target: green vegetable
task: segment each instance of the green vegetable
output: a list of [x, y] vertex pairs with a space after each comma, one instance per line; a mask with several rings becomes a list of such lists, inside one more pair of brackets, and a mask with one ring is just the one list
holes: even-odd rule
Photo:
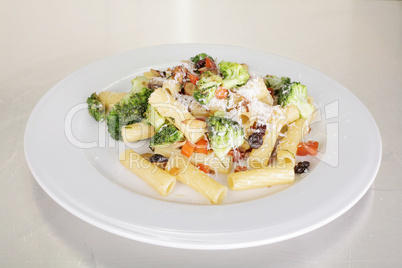
[[96, 121], [100, 121], [104, 120], [106, 115], [105, 111], [106, 111], [105, 107], [100, 100], [97, 94], [96, 93], [92, 93], [90, 97], [87, 98], [88, 109], [89, 113]]
[[197, 54], [196, 56], [190, 58], [190, 60], [195, 63], [196, 63], [201, 60], [205, 59], [207, 57], [211, 59], [212, 61], [213, 59], [213, 58], [205, 53], [199, 53], [201, 54]]
[[140, 92], [143, 88], [148, 88], [148, 84], [150, 80], [147, 77], [143, 76], [139, 76], [131, 80], [132, 86], [131, 93], [136, 93]]
[[278, 96], [278, 105], [284, 106], [290, 104], [296, 105], [298, 107], [300, 114], [302, 118], [308, 118], [315, 110], [314, 106], [307, 102], [307, 88], [303, 85], [298, 82], [292, 82], [289, 86], [289, 84], [279, 89]]
[[246, 84], [250, 76], [246, 69], [241, 65], [237, 63], [223, 61], [221, 62], [220, 62], [218, 66], [224, 78], [222, 83], [222, 87], [228, 89], [241, 86], [242, 85]]
[[145, 113], [145, 118], [143, 121], [148, 124], [153, 126], [156, 132], [159, 131], [160, 127], [165, 123], [165, 118], [158, 113], [155, 108], [148, 104], [148, 107]]
[[164, 146], [168, 146], [177, 142], [182, 141], [184, 140], [184, 136], [174, 125], [170, 123], [165, 123], [167, 124], [162, 125], [157, 133], [151, 138], [150, 143], [150, 147], [153, 149], [158, 146], [162, 147]]
[[284, 87], [288, 86], [291, 82], [290, 78], [286, 77], [282, 77], [280, 78], [276, 76], [271, 75], [267, 75], [264, 80], [265, 81], [265, 85], [269, 88], [272, 88], [274, 91], [275, 95], [279, 94], [279, 90], [283, 88]]
[[237, 122], [225, 117], [215, 116], [211, 116], [206, 120], [210, 145], [213, 150], [215, 154], [221, 161], [225, 158], [227, 154], [231, 149], [239, 147], [243, 143], [244, 139], [244, 131], [240, 124]]
[[143, 88], [137, 92], [131, 92], [126, 95], [119, 103], [114, 106], [107, 116], [107, 122], [108, 130], [112, 138], [117, 140], [121, 139], [121, 127], [127, 125], [140, 122], [144, 119], [144, 113], [146, 112], [148, 105], [148, 99], [152, 92], [152, 91], [147, 88]]
[[217, 75], [215, 75], [209, 71], [205, 71], [201, 76], [200, 79], [197, 83], [197, 87], [193, 94], [193, 96], [198, 103], [203, 104], [208, 104], [214, 95], [216, 90], [220, 85], [222, 81], [221, 77]]

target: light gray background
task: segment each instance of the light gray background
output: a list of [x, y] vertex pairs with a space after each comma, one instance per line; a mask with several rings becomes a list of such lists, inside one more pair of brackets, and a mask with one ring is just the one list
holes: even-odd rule
[[[0, 3], [0, 108], [0, 267], [138, 267], [145, 266], [190, 267], [402, 267], [402, 167], [401, 117], [402, 113], [402, 1], [185, 1], [100, 1], [90, 0], [50, 1], [1, 1]], [[293, 239], [274, 244], [246, 249], [219, 251], [180, 250], [150, 245], [122, 238], [89, 225], [66, 211], [45, 194], [35, 181], [26, 163], [23, 146], [24, 129], [31, 111], [42, 96], [59, 80], [78, 69], [96, 60], [122, 52], [141, 47], [184, 42], [234, 45], [262, 50], [291, 58], [324, 72], [344, 85], [360, 98], [372, 113], [380, 129], [383, 143], [383, 160], [375, 182], [365, 196], [351, 209], [339, 218], [315, 231]]]

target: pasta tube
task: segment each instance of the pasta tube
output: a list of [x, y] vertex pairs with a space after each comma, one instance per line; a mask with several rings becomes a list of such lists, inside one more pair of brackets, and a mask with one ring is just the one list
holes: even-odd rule
[[263, 143], [261, 147], [257, 149], [253, 149], [250, 153], [249, 162], [250, 167], [255, 168], [267, 167], [272, 152], [275, 146], [280, 130], [281, 132], [282, 127], [293, 122], [294, 121], [299, 118], [299, 112], [296, 106], [292, 105], [276, 111], [273, 115], [269, 120], [266, 132], [263, 139]]
[[165, 90], [170, 93], [171, 96], [176, 96], [181, 89], [181, 85], [176, 80], [170, 79], [171, 80], [167, 80], [163, 83], [162, 90]]
[[123, 126], [121, 130], [123, 141], [126, 143], [133, 142], [145, 139], [151, 138], [154, 134], [154, 127], [150, 125], [143, 123], [138, 123], [130, 125], [124, 126]]
[[194, 117], [208, 117], [212, 114], [208, 111], [202, 106], [197, 102], [195, 101], [193, 101], [189, 106], [191, 113]]
[[168, 195], [173, 189], [176, 183], [176, 178], [167, 172], [153, 164], [132, 150], [128, 149], [120, 155], [120, 163], [159, 192], [162, 196]]
[[273, 102], [273, 98], [272, 98], [271, 94], [268, 94], [268, 95], [261, 98], [258, 100], [268, 105], [272, 106]]
[[203, 137], [207, 127], [205, 121], [194, 119], [190, 119], [185, 121], [184, 120], [181, 124], [181, 128], [180, 129], [185, 137], [191, 141], [191, 142], [200, 140]]
[[218, 204], [222, 202], [226, 195], [228, 190], [226, 186], [222, 185], [214, 180], [203, 172], [190, 163], [188, 158], [177, 154], [171, 157], [168, 162], [166, 166], [166, 170], [169, 170], [170, 173], [175, 175], [178, 180], [192, 188], [210, 200], [214, 204]]
[[166, 118], [172, 118], [173, 123], [184, 135], [188, 139], [194, 144], [201, 139], [206, 131], [206, 127], [202, 128], [196, 128], [189, 126], [188, 122], [197, 123], [193, 121], [199, 121], [194, 118], [190, 112], [189, 112], [178, 102], [165, 90], [159, 88], [154, 91], [151, 95], [149, 99], [150, 105], [156, 109], [159, 113], [161, 115]]
[[103, 91], [99, 93], [98, 96], [101, 102], [104, 103], [105, 107], [110, 110], [113, 106], [119, 102], [123, 97], [127, 95], [127, 93], [116, 92], [108, 91]]
[[180, 154], [181, 150], [177, 148], [169, 147], [155, 147], [154, 153], [157, 154], [159, 154], [167, 158], [169, 158], [176, 154]]
[[298, 108], [294, 105], [289, 105], [283, 108], [285, 115], [285, 123], [286, 125], [290, 124], [300, 118], [300, 114]]
[[293, 167], [295, 164], [295, 157], [298, 145], [302, 139], [303, 135], [303, 132], [306, 121], [305, 119], [298, 119], [293, 123], [288, 126], [287, 132], [285, 136], [281, 141], [278, 146], [277, 153], [277, 157], [279, 161], [283, 161], [287, 162], [289, 161], [293, 163]]
[[[306, 135], [310, 130], [310, 125], [311, 123], [314, 119], [317, 113], [315, 110], [306, 120], [305, 127], [303, 129], [303, 135]], [[314, 102], [313, 97], [309, 96], [307, 96], [307, 102], [312, 105], [314, 105]]]
[[246, 98], [246, 99], [250, 100], [254, 99], [263, 100], [263, 102], [271, 106], [272, 106], [273, 102], [273, 99], [266, 86], [263, 79], [261, 77], [257, 77], [255, 78], [251, 78], [246, 84], [242, 86], [237, 89], [237, 94], [239, 94]]
[[259, 169], [253, 170], [249, 170], [240, 172], [232, 173], [228, 175], [228, 184], [230, 189], [235, 191], [252, 189], [257, 188], [265, 187], [274, 185], [285, 184], [294, 182], [294, 170], [292, 165], [280, 165], [276, 166], [270, 166], [266, 168]]
[[245, 99], [242, 95], [234, 93], [233, 93], [229, 95], [228, 106], [229, 110], [231, 108], [236, 108], [234, 107], [240, 106], [241, 102], [245, 100]]

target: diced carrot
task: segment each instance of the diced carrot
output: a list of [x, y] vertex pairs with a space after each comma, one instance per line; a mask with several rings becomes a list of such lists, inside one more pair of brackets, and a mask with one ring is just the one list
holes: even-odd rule
[[217, 68], [216, 67], [216, 65], [213, 60], [212, 60], [208, 57], [206, 57], [205, 60], [205, 67], [213, 69]]
[[223, 99], [227, 98], [228, 94], [228, 90], [222, 87], [218, 87], [215, 92], [215, 97], [219, 99]]
[[199, 79], [196, 75], [189, 73], [188, 75], [191, 83], [195, 84], [196, 86], [196, 84]]
[[204, 154], [208, 154], [208, 141], [206, 139], [202, 139], [196, 143], [195, 152], [198, 153]]
[[178, 175], [180, 173], [180, 169], [176, 167], [173, 167], [170, 171], [169, 169], [169, 174], [173, 175], [174, 176]]
[[233, 162], [237, 162], [242, 159], [243, 159], [243, 154], [237, 149], [231, 149], [233, 150], [229, 151], [228, 155], [233, 157]]
[[244, 171], [248, 170], [247, 169], [247, 167], [243, 166], [236, 166], [235, 171], [234, 169], [234, 173]]
[[301, 142], [299, 143], [296, 155], [300, 156], [304, 156], [309, 154], [315, 156], [317, 153], [317, 151], [319, 143], [317, 141], [313, 141], [312, 140], [305, 142]]
[[187, 157], [192, 157], [190, 156], [194, 153], [195, 147], [193, 144], [188, 141], [183, 145], [183, 147], [181, 149], [181, 154], [182, 154]]
[[201, 164], [200, 163], [197, 167], [202, 171], [207, 174], [210, 172], [210, 167], [207, 165]]

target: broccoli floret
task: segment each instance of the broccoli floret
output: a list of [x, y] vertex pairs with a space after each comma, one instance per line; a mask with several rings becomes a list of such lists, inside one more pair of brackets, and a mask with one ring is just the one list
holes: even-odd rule
[[121, 127], [127, 125], [140, 122], [144, 119], [144, 113], [146, 112], [148, 105], [148, 99], [152, 92], [153, 91], [146, 88], [142, 88], [139, 92], [135, 93], [131, 92], [124, 97], [119, 103], [114, 106], [107, 116], [107, 122], [108, 130], [112, 138], [117, 140], [121, 139]]
[[237, 63], [223, 61], [221, 62], [220, 62], [218, 66], [224, 78], [222, 84], [223, 87], [228, 89], [240, 86], [246, 84], [250, 76], [247, 70], [241, 65]]
[[143, 88], [148, 88], [148, 83], [151, 80], [144, 76], [139, 76], [131, 80], [132, 86], [131, 93], [136, 93], [140, 92]]
[[302, 118], [306, 118], [310, 116], [315, 110], [314, 106], [307, 102], [307, 88], [303, 85], [298, 82], [293, 82], [289, 85], [286, 85], [280, 89], [279, 88], [278, 103], [279, 105], [284, 106], [290, 104], [296, 105], [298, 107], [300, 114]]
[[291, 82], [290, 78], [286, 77], [282, 77], [280, 78], [276, 76], [271, 75], [267, 75], [264, 80], [265, 81], [265, 85], [269, 88], [272, 88], [274, 91], [275, 95], [279, 94], [279, 90], [283, 88], [284, 87], [288, 86]]
[[153, 149], [156, 147], [162, 147], [171, 145], [177, 142], [182, 141], [184, 140], [184, 136], [174, 125], [170, 123], [165, 123], [167, 124], [162, 125], [157, 133], [152, 137], [151, 136], [150, 144], [150, 148]]
[[197, 83], [197, 87], [193, 94], [193, 96], [198, 103], [203, 104], [208, 104], [214, 95], [217, 88], [221, 85], [222, 79], [219, 75], [215, 75], [209, 71], [205, 71], [201, 76], [200, 79]]
[[199, 53], [201, 54], [197, 54], [196, 56], [190, 58], [190, 60], [195, 63], [196, 63], [201, 60], [205, 59], [207, 57], [211, 59], [212, 61], [213, 59], [213, 58], [205, 53]]
[[160, 128], [165, 122], [165, 118], [158, 113], [155, 108], [148, 104], [148, 107], [145, 113], [145, 118], [143, 121], [143, 122], [153, 126], [156, 132], [158, 132]]
[[105, 110], [106, 110], [105, 107], [101, 101], [96, 93], [92, 93], [90, 97], [88, 97], [87, 101], [89, 114], [97, 121], [101, 121], [104, 120], [106, 115]]
[[211, 116], [206, 120], [210, 145], [214, 152], [217, 157], [222, 161], [230, 150], [234, 148], [238, 147], [243, 144], [244, 138], [244, 131], [240, 124], [237, 122], [225, 117], [215, 116]]

